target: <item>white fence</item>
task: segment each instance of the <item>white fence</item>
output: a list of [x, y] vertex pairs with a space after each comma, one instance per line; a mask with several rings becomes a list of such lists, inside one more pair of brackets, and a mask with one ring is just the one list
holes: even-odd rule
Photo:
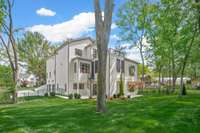
[[57, 94], [62, 95], [66, 95], [66, 94], [65, 90], [60, 88], [56, 89], [47, 89], [47, 85], [42, 85], [44, 86], [41, 86], [32, 90], [23, 90], [17, 91], [17, 97], [21, 97], [34, 96], [44, 96], [46, 92], [47, 93], [54, 92]]
[[44, 96], [45, 93], [47, 93], [47, 89], [46, 85], [42, 85], [44, 86], [41, 86], [33, 90], [25, 90], [17, 91], [17, 97], [21, 97], [32, 96]]

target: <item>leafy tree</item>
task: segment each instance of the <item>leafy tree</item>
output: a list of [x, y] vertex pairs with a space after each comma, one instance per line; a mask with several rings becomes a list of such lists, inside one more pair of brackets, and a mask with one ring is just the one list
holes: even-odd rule
[[13, 87], [13, 93], [12, 95], [13, 103], [17, 103], [16, 90], [19, 85], [19, 73], [18, 58], [17, 47], [15, 34], [18, 30], [19, 29], [15, 29], [13, 25], [12, 11], [14, 3], [14, 1], [12, 0], [6, 0], [5, 3], [5, 7], [7, 7], [2, 9], [4, 10], [2, 10], [5, 16], [2, 25], [2, 31], [0, 34], [0, 43], [1, 47], [6, 53], [7, 58], [9, 62], [10, 67], [11, 65], [12, 75], [13, 81], [15, 85], [15, 87]]
[[4, 15], [5, 14], [3, 10], [4, 10], [5, 6], [4, 5], [4, 0], [0, 0], [0, 27], [1, 27]]
[[12, 76], [12, 71], [10, 67], [9, 66], [1, 65], [0, 66], [0, 102], [4, 102], [7, 101], [7, 103], [9, 99], [9, 95], [13, 93], [13, 91], [12, 93], [15, 84], [14, 84]]
[[10, 67], [9, 66], [1, 65], [0, 66], [0, 89], [6, 89], [10, 91], [11, 91], [11, 90], [14, 86], [14, 84], [12, 76], [12, 71]]
[[146, 0], [127, 0], [120, 8], [118, 13], [118, 17], [117, 24], [121, 31], [121, 41], [127, 42], [132, 44], [131, 47], [131, 48], [135, 46], [136, 45], [140, 52], [140, 54], [142, 61], [142, 80], [144, 80], [144, 71], [145, 67], [144, 60], [144, 49], [145, 45], [143, 40], [145, 36], [146, 32], [145, 28], [148, 21], [147, 16], [147, 7], [148, 1]]
[[98, 79], [97, 84], [98, 88], [97, 97], [97, 111], [100, 112], [106, 112], [106, 75], [107, 57], [108, 45], [111, 27], [112, 20], [113, 4], [113, 0], [105, 0], [104, 16], [103, 18], [102, 12], [100, 6], [99, 0], [94, 0], [95, 14], [95, 20], [96, 38], [97, 48], [99, 64], [98, 62]]
[[50, 43], [46, 40], [44, 36], [39, 33], [35, 32], [34, 33], [30, 32], [26, 32], [23, 37], [19, 40], [18, 45], [19, 54], [21, 61], [26, 62], [27, 64], [28, 72], [34, 74], [37, 78], [37, 85], [41, 85], [45, 84], [46, 78], [46, 61], [47, 57], [51, 55], [53, 52], [55, 48], [55, 47], [50, 45]]
[[[152, 22], [151, 23], [150, 29], [154, 29], [154, 33], [152, 38], [152, 33], [147, 28], [147, 33], [149, 34], [149, 38], [153, 44], [152, 49], [154, 56], [155, 61], [157, 66], [155, 67], [161, 66], [168, 72], [168, 76], [171, 77], [172, 75], [172, 89], [175, 90], [175, 84], [177, 76], [181, 76], [180, 91], [180, 95], [183, 95], [183, 87], [184, 89], [183, 81], [183, 77], [185, 74], [185, 70], [187, 63], [190, 58], [192, 49], [197, 46], [197, 42], [198, 37], [197, 30], [197, 19], [198, 13], [193, 6], [194, 2], [192, 1], [165, 0], [160, 2], [158, 5], [154, 4], [155, 9], [154, 12], [155, 15], [152, 15], [151, 18]], [[164, 65], [166, 61], [168, 65]]]

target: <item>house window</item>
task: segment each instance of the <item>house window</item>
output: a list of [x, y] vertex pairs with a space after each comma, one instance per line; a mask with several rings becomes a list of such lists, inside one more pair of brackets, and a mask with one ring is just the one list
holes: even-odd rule
[[120, 63], [120, 59], [117, 59], [116, 68], [118, 73], [119, 71], [120, 73], [120, 66], [121, 68]]
[[93, 62], [91, 62], [91, 79], [94, 79], [95, 74], [94, 71], [95, 73], [94, 69], [95, 65], [94, 67], [95, 63]]
[[75, 55], [80, 56], [82, 56], [82, 50], [80, 49], [75, 49]]
[[97, 50], [95, 49], [93, 49], [93, 58], [97, 58]]
[[135, 70], [135, 66], [130, 66], [129, 69], [129, 74], [130, 76], [134, 76]]
[[79, 83], [79, 89], [84, 89], [84, 84], [83, 83]]
[[98, 61], [95, 61], [95, 73], [98, 73]]
[[84, 63], [80, 63], [80, 72], [83, 73], [90, 73], [90, 64]]
[[75, 61], [74, 66], [74, 73], [78, 72], [77, 71], [77, 63]]
[[93, 95], [97, 95], [97, 84], [93, 84]]
[[51, 78], [51, 72], [49, 72], [49, 78]]
[[73, 89], [77, 89], [77, 83], [74, 83], [73, 85]]
[[124, 61], [122, 59], [121, 64], [121, 72], [124, 73]]

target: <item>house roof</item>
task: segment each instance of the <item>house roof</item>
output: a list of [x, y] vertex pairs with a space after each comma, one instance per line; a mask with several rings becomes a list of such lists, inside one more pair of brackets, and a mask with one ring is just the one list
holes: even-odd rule
[[124, 59], [126, 60], [137, 64], [141, 64], [140, 63], [131, 59], [127, 58]]
[[[68, 39], [68, 40], [64, 42], [65, 43], [56, 49], [54, 54], [48, 57], [49, 58], [50, 58], [56, 54], [57, 52], [58, 51], [67, 45], [69, 45], [73, 43], [73, 42], [77, 42], [86, 40], [90, 40], [91, 42], [95, 43], [95, 39], [94, 41], [91, 37], [81, 37], [83, 38], [72, 39]], [[131, 62], [132, 62], [136, 64], [140, 64], [140, 63], [131, 59], [127, 58], [124, 59]], [[79, 59], [84, 60], [91, 61], [91, 60], [79, 57], [76, 57], [72, 60], [77, 59]], [[120, 52], [120, 51], [115, 49], [109, 48], [109, 52], [110, 50], [114, 50]], [[85, 47], [91, 46], [91, 44], [90, 44], [87, 46]]]
[[83, 38], [71, 39], [70, 39], [64, 42], [64, 44], [59, 47], [56, 51], [60, 50], [61, 49], [67, 45], [68, 45], [74, 42], [77, 42], [85, 40], [90, 40], [92, 42], [96, 42], [90, 37], [81, 37]]
[[74, 39], [69, 39], [62, 44], [61, 46], [56, 49], [54, 53], [47, 58], [48, 59], [55, 55], [58, 51], [67, 45], [68, 45], [74, 42], [77, 42], [85, 40], [90, 40], [92, 42], [96, 42], [90, 37], [84, 37], [80, 38]]
[[92, 60], [80, 57], [76, 57], [71, 60], [77, 60], [75, 59], [87, 61], [91, 62]]

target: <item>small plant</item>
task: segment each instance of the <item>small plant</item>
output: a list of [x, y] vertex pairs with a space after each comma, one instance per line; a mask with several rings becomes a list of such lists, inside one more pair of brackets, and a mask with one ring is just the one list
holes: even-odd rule
[[183, 90], [182, 94], [185, 95], [187, 95], [185, 84], [183, 84]]
[[129, 95], [126, 97], [129, 99], [132, 97]]
[[112, 96], [107, 99], [112, 100], [113, 100], [113, 97]]
[[121, 98], [119, 97], [121, 96], [119, 92], [117, 95], [117, 98]]
[[47, 97], [49, 96], [48, 93], [45, 93], [44, 96]]
[[81, 95], [77, 93], [74, 93], [74, 98], [76, 99], [80, 99], [81, 97]]
[[117, 95], [115, 94], [114, 93], [113, 98], [117, 98]]
[[73, 94], [69, 94], [68, 97], [69, 99], [73, 99]]
[[55, 92], [50, 92], [50, 96], [55, 96]]

